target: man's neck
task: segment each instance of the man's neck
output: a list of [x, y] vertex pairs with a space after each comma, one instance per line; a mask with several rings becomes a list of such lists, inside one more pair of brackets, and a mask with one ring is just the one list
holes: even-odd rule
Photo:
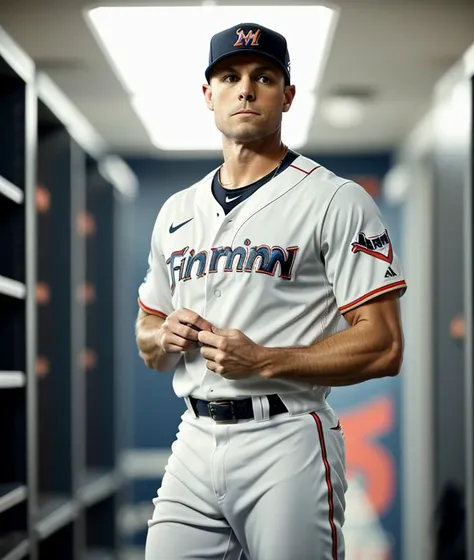
[[224, 165], [220, 170], [219, 177], [222, 186], [228, 189], [238, 188], [251, 184], [265, 176], [279, 165], [287, 152], [287, 148], [282, 143], [280, 137], [264, 144], [250, 146], [226, 142], [223, 147]]

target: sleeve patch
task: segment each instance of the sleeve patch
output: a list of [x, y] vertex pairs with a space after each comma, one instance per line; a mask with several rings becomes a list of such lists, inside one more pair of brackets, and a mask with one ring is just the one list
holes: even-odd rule
[[357, 241], [352, 242], [351, 249], [354, 254], [360, 252], [383, 261], [389, 264], [392, 264], [393, 258], [393, 248], [387, 229], [382, 233], [369, 237], [362, 231], [357, 235]]

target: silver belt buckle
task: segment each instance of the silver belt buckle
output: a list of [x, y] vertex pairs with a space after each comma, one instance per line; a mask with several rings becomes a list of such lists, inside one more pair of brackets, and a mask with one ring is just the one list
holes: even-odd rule
[[235, 415], [235, 411], [233, 403], [230, 401], [213, 401], [208, 404], [208, 408], [210, 416], [215, 422], [219, 424], [236, 423], [238, 421]]

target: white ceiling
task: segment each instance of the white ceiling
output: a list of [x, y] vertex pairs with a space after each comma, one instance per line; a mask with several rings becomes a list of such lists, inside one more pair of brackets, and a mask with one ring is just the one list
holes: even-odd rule
[[[434, 85], [474, 42], [474, 0], [339, 0], [340, 14], [331, 50], [323, 77], [320, 99], [340, 89], [369, 89], [375, 93], [362, 124], [354, 129], [340, 130], [329, 127], [317, 111], [313, 118], [311, 138], [304, 152], [335, 153], [358, 153], [391, 149], [410, 131], [428, 108]], [[84, 19], [83, 11], [92, 6], [82, 0], [0, 0], [0, 24], [69, 97], [111, 147], [123, 154], [164, 155], [152, 146], [143, 127], [130, 106], [125, 92], [99, 47]], [[165, 45], [162, 53], [156, 52], [156, 73], [160, 71], [160, 58], [170, 54]], [[130, 1], [123, 5], [143, 5], [143, 2]], [[183, 126], [183, 135], [187, 129], [177, 120], [177, 126]], [[164, 84], [169, 77], [163, 76]]]

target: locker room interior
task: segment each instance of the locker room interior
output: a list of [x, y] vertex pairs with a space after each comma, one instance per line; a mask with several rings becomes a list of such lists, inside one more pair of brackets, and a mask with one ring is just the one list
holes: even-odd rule
[[[87, 12], [93, 7], [82, 0], [1, 0], [0, 9], [0, 560], [134, 560], [143, 558], [147, 522], [184, 406], [172, 391], [171, 376], [148, 371], [138, 356], [134, 338], [138, 286], [146, 272], [151, 231], [157, 210], [171, 194], [191, 184], [221, 162], [217, 149], [181, 148], [177, 140], [197, 131], [175, 111], [172, 121], [176, 130], [171, 149], [164, 147], [160, 118], [149, 98], [137, 104]], [[349, 481], [346, 524], [347, 560], [474, 560], [473, 267], [473, 138], [474, 2], [450, 0], [338, 0], [332, 6], [337, 12], [325, 46], [313, 105], [305, 115], [309, 132], [299, 152], [364, 186], [379, 205], [406, 274], [408, 290], [402, 301], [406, 350], [400, 376], [333, 390], [329, 400], [341, 417], [346, 438]], [[154, 75], [145, 86], [158, 105], [173, 93], [173, 52], [160, 37], [181, 37], [185, 51], [195, 38], [163, 27], [139, 40], [136, 28], [122, 36], [142, 75]], [[198, 90], [207, 59], [190, 76]], [[213, 6], [192, 1], [185, 5], [210, 10]], [[148, 5], [163, 7], [180, 4], [159, 2]], [[284, 6], [278, 2], [260, 2], [267, 6]], [[132, 49], [135, 40], [146, 50]], [[119, 5], [140, 6], [138, 1]]]

